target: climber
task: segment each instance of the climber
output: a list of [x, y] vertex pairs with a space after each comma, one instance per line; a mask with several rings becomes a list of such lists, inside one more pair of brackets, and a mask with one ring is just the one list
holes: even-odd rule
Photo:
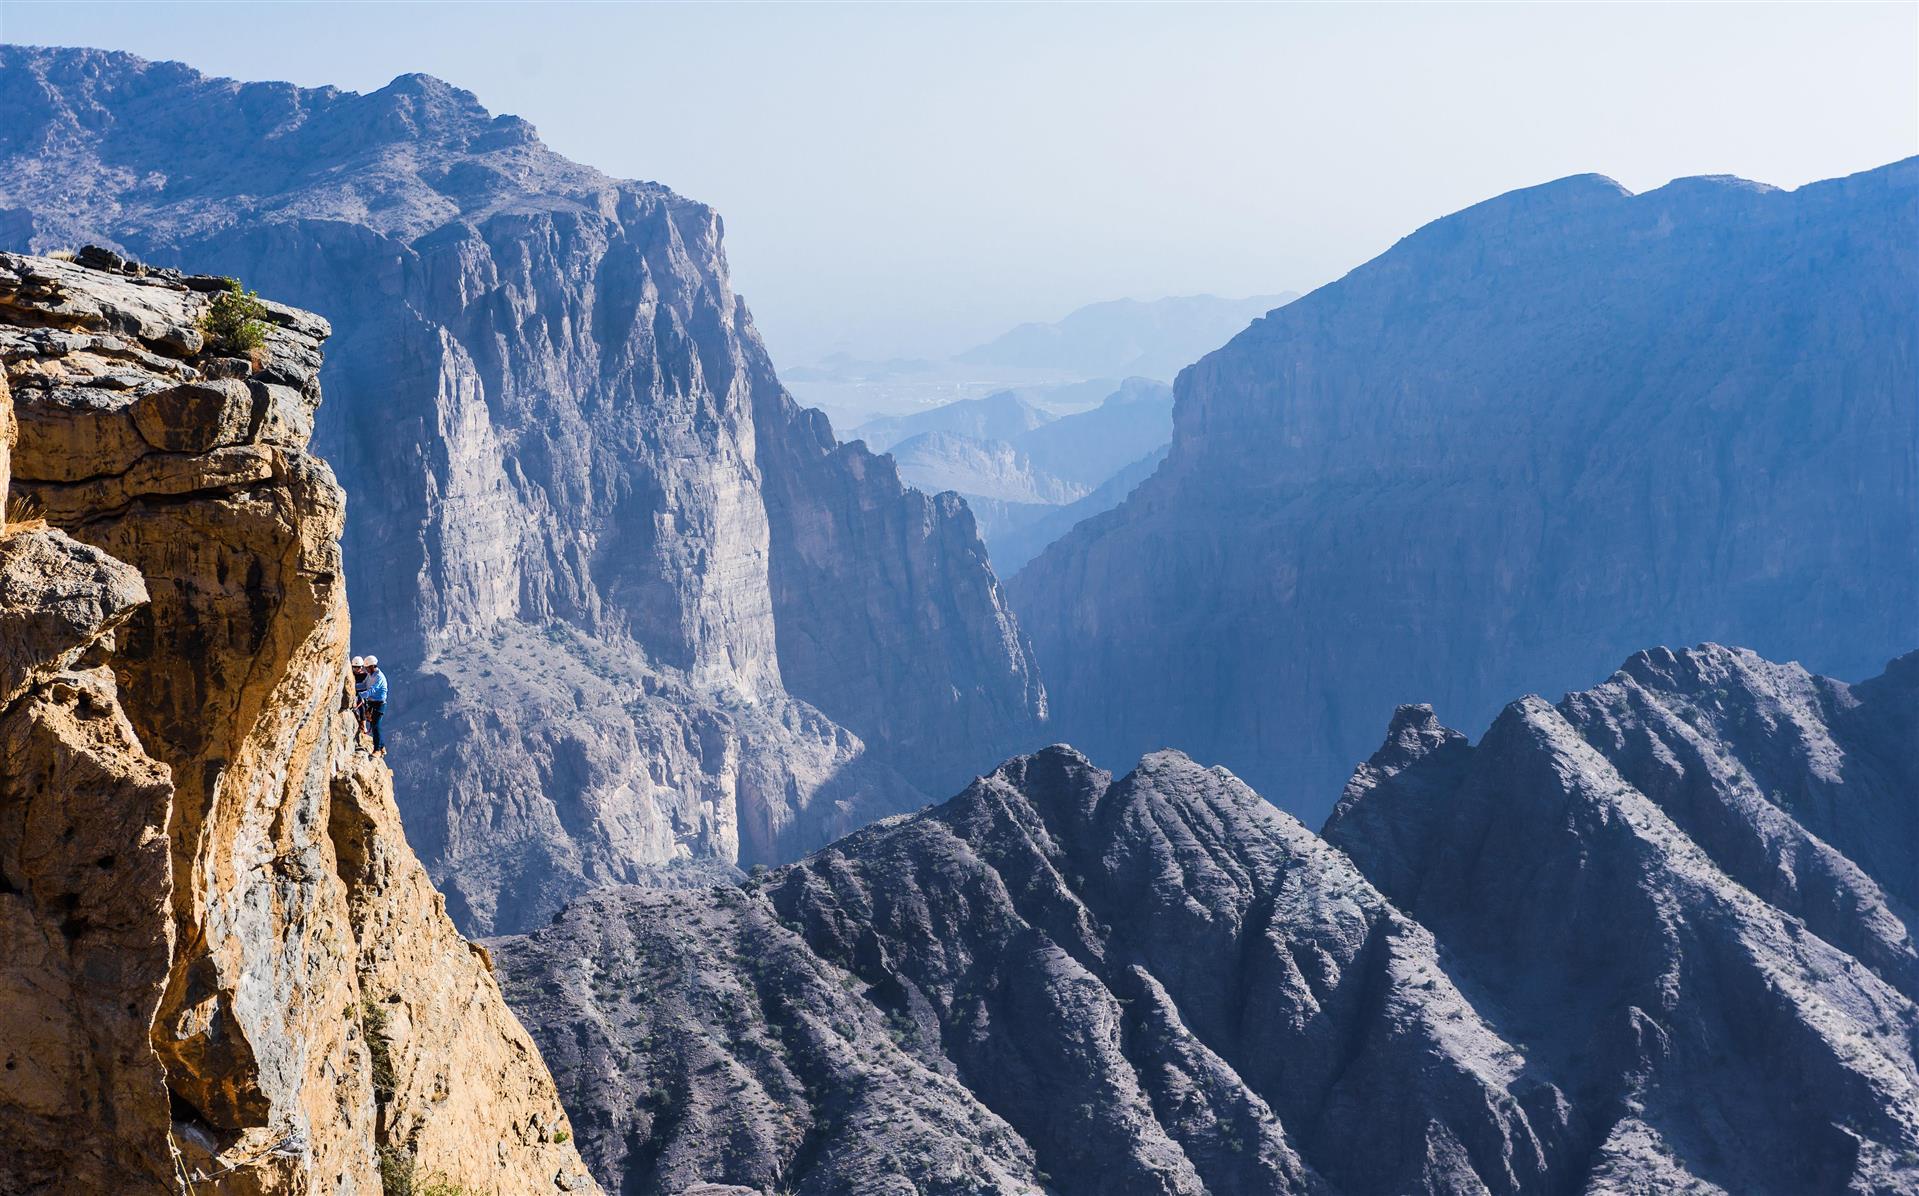
[[373, 755], [380, 756], [385, 754], [380, 724], [388, 694], [388, 682], [379, 666], [377, 657], [370, 655], [364, 658], [366, 673], [366, 682], [361, 702], [362, 718], [371, 736]]
[[364, 705], [365, 693], [369, 683], [366, 661], [363, 657], [356, 656], [351, 658], [350, 663], [352, 678], [352, 707], [356, 720], [355, 751], [359, 750], [367, 733], [367, 729]]

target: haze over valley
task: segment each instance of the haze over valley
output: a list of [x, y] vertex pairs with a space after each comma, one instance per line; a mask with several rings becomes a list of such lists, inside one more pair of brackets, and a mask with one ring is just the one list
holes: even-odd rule
[[[1919, 111], [1919, 12], [1856, 8], [988, 6], [541, 6], [255, 7], [164, 5], [69, 10], [7, 1], [0, 14], [0, 1192], [271, 1196], [1139, 1196], [1919, 1192]], [[1441, 158], [1398, 143], [1409, 128], [1446, 139]]]

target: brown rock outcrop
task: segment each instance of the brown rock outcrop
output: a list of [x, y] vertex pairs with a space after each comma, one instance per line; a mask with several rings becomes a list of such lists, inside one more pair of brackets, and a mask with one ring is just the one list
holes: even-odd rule
[[503, 1002], [484, 955], [462, 940], [402, 834], [386, 768], [356, 755], [344, 699], [348, 622], [339, 551], [345, 497], [324, 462], [308, 453], [325, 321], [267, 303], [263, 345], [236, 357], [207, 342], [199, 323], [220, 281], [144, 270], [96, 253], [78, 262], [0, 254], [0, 349], [18, 428], [10, 463], [14, 488], [46, 519], [8, 525], [0, 551], [0, 995], [6, 1057], [0, 1076], [0, 1190], [75, 1191], [393, 1192], [404, 1176], [440, 1176], [478, 1193], [590, 1190], [544, 1063]]

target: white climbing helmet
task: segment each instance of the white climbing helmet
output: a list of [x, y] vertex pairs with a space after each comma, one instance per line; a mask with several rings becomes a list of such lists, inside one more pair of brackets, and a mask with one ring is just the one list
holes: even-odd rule
[[368, 668], [377, 667], [378, 663], [377, 656], [369, 655], [364, 658], [364, 666]]
[[362, 668], [366, 666], [365, 658], [357, 656], [351, 658], [350, 666], [354, 668]]

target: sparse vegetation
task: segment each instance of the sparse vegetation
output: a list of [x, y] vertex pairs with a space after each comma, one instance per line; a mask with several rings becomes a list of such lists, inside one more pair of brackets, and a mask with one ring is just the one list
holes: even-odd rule
[[28, 530], [45, 524], [45, 511], [43, 506], [31, 497], [24, 495], [15, 495], [6, 500], [4, 516], [4, 525], [7, 530]]
[[416, 1188], [416, 1165], [412, 1155], [402, 1148], [390, 1145], [383, 1145], [378, 1148], [378, 1160], [383, 1196], [418, 1196]]
[[424, 1176], [419, 1174], [417, 1161], [410, 1152], [401, 1147], [385, 1145], [379, 1148], [379, 1165], [383, 1196], [476, 1196], [471, 1190], [451, 1180], [442, 1172]]
[[227, 279], [227, 290], [217, 293], [198, 322], [210, 348], [225, 354], [251, 357], [265, 346], [267, 334], [265, 319], [267, 311], [256, 292], [245, 290], [237, 279]]
[[363, 1000], [360, 1009], [360, 1022], [366, 1040], [371, 1062], [371, 1078], [377, 1099], [383, 1103], [392, 1100], [396, 1085], [396, 1075], [386, 1034], [388, 1024], [386, 1011], [376, 1002]]

